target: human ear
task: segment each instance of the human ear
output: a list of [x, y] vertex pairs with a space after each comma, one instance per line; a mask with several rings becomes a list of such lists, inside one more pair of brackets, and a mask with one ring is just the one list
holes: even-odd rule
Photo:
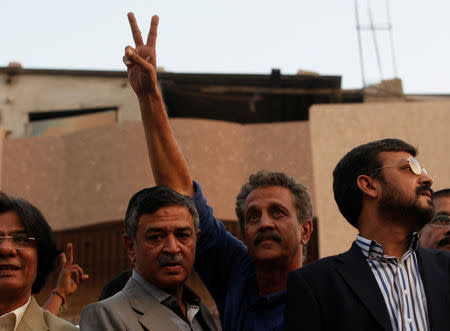
[[135, 242], [126, 234], [124, 234], [123, 237], [123, 241], [128, 251], [128, 254], [129, 258], [133, 265], [135, 264], [136, 258]]
[[300, 226], [301, 230], [300, 238], [302, 245], [306, 245], [308, 242], [310, 238], [311, 234], [313, 230], [313, 224], [311, 220], [312, 219], [307, 219], [307, 220], [303, 222]]
[[361, 175], [357, 177], [356, 182], [358, 187], [364, 195], [374, 198], [376, 197], [378, 193], [372, 177], [371, 177], [367, 175]]

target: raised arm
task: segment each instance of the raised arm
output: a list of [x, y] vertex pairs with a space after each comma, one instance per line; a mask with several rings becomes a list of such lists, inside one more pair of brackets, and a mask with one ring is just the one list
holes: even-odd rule
[[130, 45], [125, 48], [124, 62], [127, 66], [129, 82], [138, 97], [149, 156], [154, 178], [157, 185], [163, 185], [187, 196], [194, 196], [194, 190], [188, 166], [172, 131], [157, 82], [156, 63], [156, 53], [155, 48], [157, 36], [157, 30], [159, 19], [156, 15], [152, 17], [150, 29], [146, 44], [143, 43], [142, 36], [133, 13], [129, 13], [128, 18], [135, 44], [135, 50]]

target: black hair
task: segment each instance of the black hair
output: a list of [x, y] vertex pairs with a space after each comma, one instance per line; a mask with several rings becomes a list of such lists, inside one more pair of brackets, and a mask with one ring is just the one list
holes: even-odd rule
[[38, 256], [38, 261], [37, 274], [32, 287], [32, 294], [39, 293], [39, 292], [45, 284], [49, 274], [56, 268], [60, 252], [57, 248], [55, 240], [51, 229], [49, 225], [42, 214], [37, 208], [27, 201], [23, 199], [10, 196], [3, 192], [0, 192], [0, 214], [8, 212], [14, 212], [18, 215], [24, 226], [27, 233], [36, 239], [36, 244]]
[[341, 213], [352, 226], [357, 227], [357, 221], [360, 215], [362, 207], [362, 193], [357, 185], [357, 178], [364, 173], [373, 177], [382, 177], [380, 170], [375, 170], [383, 166], [378, 157], [380, 152], [397, 152], [404, 151], [416, 157], [417, 152], [415, 148], [402, 140], [390, 138], [375, 141], [364, 144], [354, 148], [341, 159], [336, 166], [333, 172], [333, 188], [335, 200]]
[[432, 200], [434, 200], [438, 198], [446, 197], [450, 197], [450, 188], [445, 188], [447, 189], [442, 189], [438, 191], [432, 193]]

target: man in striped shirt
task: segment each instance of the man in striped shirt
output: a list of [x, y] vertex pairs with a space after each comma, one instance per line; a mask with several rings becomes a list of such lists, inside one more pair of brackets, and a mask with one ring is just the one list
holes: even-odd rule
[[406, 330], [410, 331], [437, 330], [448, 330], [450, 323], [449, 287], [450, 259], [448, 252], [424, 249], [419, 246], [417, 233], [432, 216], [431, 187], [433, 180], [415, 158], [416, 152], [414, 147], [398, 139], [384, 139], [358, 146], [345, 155], [337, 165], [333, 173], [333, 186], [335, 199], [341, 212], [350, 224], [358, 229], [359, 233], [350, 250], [345, 253], [320, 260], [291, 273], [287, 284], [288, 296], [286, 322], [287, 330]]

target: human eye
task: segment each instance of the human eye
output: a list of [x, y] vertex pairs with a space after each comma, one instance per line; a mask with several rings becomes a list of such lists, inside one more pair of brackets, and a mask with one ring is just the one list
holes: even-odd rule
[[10, 237], [12, 237], [12, 241], [17, 244], [25, 246], [26, 245], [28, 245], [34, 242], [35, 239], [27, 234], [25, 233], [15, 233]]
[[256, 213], [251, 213], [247, 215], [246, 220], [247, 223], [252, 224], [257, 223], [259, 219], [259, 215], [255, 212]]
[[24, 233], [16, 233], [12, 235], [12, 240], [17, 243], [22, 243], [27, 241], [28, 237], [28, 235]]
[[184, 241], [188, 240], [191, 236], [192, 235], [188, 232], [179, 232], [181, 233], [177, 233], [177, 237], [180, 241]]
[[435, 217], [432, 222], [434, 224], [444, 226], [450, 224], [450, 216], [446, 215], [439, 215]]
[[146, 236], [146, 241], [149, 242], [153, 243], [157, 242], [162, 239], [162, 234], [154, 233], [152, 234], [150, 234]]
[[272, 216], [273, 214], [274, 218], [280, 218], [284, 216], [285, 215], [286, 215], [285, 211], [283, 209], [279, 208], [274, 208], [272, 211]]

